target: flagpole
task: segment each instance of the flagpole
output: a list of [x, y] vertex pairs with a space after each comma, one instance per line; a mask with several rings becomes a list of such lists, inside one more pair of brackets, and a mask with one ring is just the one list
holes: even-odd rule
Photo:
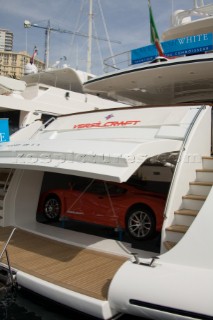
[[158, 52], [159, 56], [164, 56], [163, 48], [162, 48], [159, 37], [157, 29], [155, 24], [154, 17], [152, 11], [151, 4], [150, 0], [148, 0], [149, 13], [150, 23], [150, 37], [151, 43], [155, 44], [156, 48]]

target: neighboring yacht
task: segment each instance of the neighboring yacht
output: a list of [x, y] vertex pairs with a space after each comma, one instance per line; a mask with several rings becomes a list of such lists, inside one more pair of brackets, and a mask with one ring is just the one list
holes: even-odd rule
[[[163, 61], [154, 60], [153, 64], [145, 64], [151, 75], [144, 76], [144, 85], [153, 83], [154, 96], [150, 94], [142, 106], [93, 110], [57, 116], [30, 136], [25, 132], [34, 126], [34, 122], [20, 131], [19, 140], [0, 143], [1, 193], [0, 224], [1, 262], [2, 274], [9, 270], [9, 275], [21, 288], [25, 288], [56, 302], [100, 319], [114, 319], [124, 314], [153, 319], [201, 319], [213, 319], [213, 254], [212, 209], [213, 199], [212, 110], [211, 70], [201, 63], [208, 57], [211, 63], [212, 53]], [[143, 102], [138, 93], [140, 87], [133, 78], [126, 82], [131, 72], [125, 71], [86, 81], [84, 88], [105, 95], [125, 97], [129, 87], [132, 93], [128, 100], [134, 100], [137, 104]], [[178, 86], [179, 100], [174, 101], [177, 94], [177, 87], [173, 94], [170, 86], [168, 100], [161, 93], [162, 85], [158, 88], [157, 79], [161, 83], [160, 71], [165, 82], [173, 75], [173, 85]], [[160, 233], [156, 233], [157, 217], [157, 204], [162, 197], [162, 192], [167, 199], [164, 210], [160, 212], [163, 222]], [[128, 207], [126, 182], [134, 196], [138, 196], [137, 201]], [[182, 61], [187, 61], [185, 68], [188, 74], [187, 86], [183, 74]], [[121, 226], [117, 205], [118, 201], [123, 213]], [[152, 227], [149, 240], [143, 241], [143, 236]], [[104, 87], [103, 81], [108, 84], [109, 78], [114, 88]], [[55, 94], [53, 99], [43, 100], [43, 104], [56, 100]], [[116, 221], [115, 233], [107, 227], [112, 226]], [[41, 200], [48, 193], [44, 206]], [[140, 74], [137, 69], [132, 71], [133, 75]], [[190, 81], [190, 75], [200, 81]], [[152, 165], [155, 169], [151, 175], [149, 169]], [[75, 198], [71, 205], [69, 195]], [[86, 212], [89, 223], [85, 224]], [[147, 191], [150, 199], [144, 197]], [[191, 72], [187, 65], [193, 66]], [[165, 175], [163, 169], [171, 174]], [[155, 73], [150, 71], [155, 66]], [[134, 235], [134, 242], [129, 234]]]
[[[151, 45], [133, 50], [128, 53], [131, 61], [128, 60], [129, 67], [102, 75], [88, 80], [84, 85], [85, 91], [102, 96], [106, 96], [136, 105], [147, 104], [166, 104], [189, 103], [195, 101], [201, 101], [212, 102], [213, 83], [211, 71], [213, 60], [213, 38], [212, 34], [213, 30], [213, 4], [204, 5], [202, 1], [195, 1], [194, 9], [188, 10], [178, 10], [173, 15], [171, 28], [163, 33], [162, 38], [163, 42], [161, 44], [164, 50], [164, 56], [159, 56], [155, 46]], [[107, 65], [112, 60], [112, 57], [107, 59]], [[194, 16], [196, 16], [197, 20], [193, 20]], [[123, 62], [127, 59], [121, 59]]]
[[106, 74], [95, 78], [85, 82], [84, 87], [86, 92], [100, 96], [117, 99], [120, 101], [136, 105], [151, 105], [157, 104], [162, 105], [168, 103], [172, 104], [197, 102], [201, 101], [212, 102], [213, 98], [213, 81], [211, 71], [213, 64], [213, 53], [195, 55], [170, 59], [159, 57], [148, 63], [141, 64], [141, 65]]

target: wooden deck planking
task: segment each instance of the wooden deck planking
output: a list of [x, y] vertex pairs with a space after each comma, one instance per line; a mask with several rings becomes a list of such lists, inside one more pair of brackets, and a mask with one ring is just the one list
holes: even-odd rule
[[[32, 233], [17, 229], [12, 238], [8, 247], [9, 256], [12, 267], [44, 280], [68, 289], [102, 300], [106, 300], [110, 283], [114, 275], [118, 269], [127, 259], [122, 257], [93, 250], [81, 248], [63, 243], [40, 236], [36, 235]], [[12, 228], [7, 227], [5, 228], [0, 227], [0, 247], [2, 247], [8, 238]]]

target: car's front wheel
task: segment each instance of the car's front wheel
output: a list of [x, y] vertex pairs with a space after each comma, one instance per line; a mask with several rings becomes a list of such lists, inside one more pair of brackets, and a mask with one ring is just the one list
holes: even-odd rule
[[152, 212], [149, 208], [146, 207], [141, 205], [142, 206], [137, 206], [131, 209], [128, 213], [126, 217], [126, 228], [128, 233], [133, 239], [140, 240], [144, 240], [149, 238], [154, 234], [155, 230], [155, 218]]
[[61, 204], [60, 200], [57, 196], [53, 194], [54, 195], [50, 195], [45, 199], [44, 206], [44, 210], [43, 210], [45, 218], [50, 221], [58, 221], [61, 213]]

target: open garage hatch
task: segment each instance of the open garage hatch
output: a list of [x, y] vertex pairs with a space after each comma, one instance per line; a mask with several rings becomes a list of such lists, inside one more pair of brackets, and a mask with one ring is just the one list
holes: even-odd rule
[[190, 126], [200, 107], [186, 107], [180, 106], [178, 107], [160, 107], [156, 108], [154, 113], [152, 108], [134, 108], [122, 110], [112, 110], [92, 112], [59, 117], [48, 126], [34, 135], [30, 140], [5, 143], [0, 145], [0, 165], [6, 167], [62, 173], [109, 181], [120, 182], [126, 182], [140, 166], [149, 158], [164, 153], [169, 152], [180, 151], [182, 144]]

